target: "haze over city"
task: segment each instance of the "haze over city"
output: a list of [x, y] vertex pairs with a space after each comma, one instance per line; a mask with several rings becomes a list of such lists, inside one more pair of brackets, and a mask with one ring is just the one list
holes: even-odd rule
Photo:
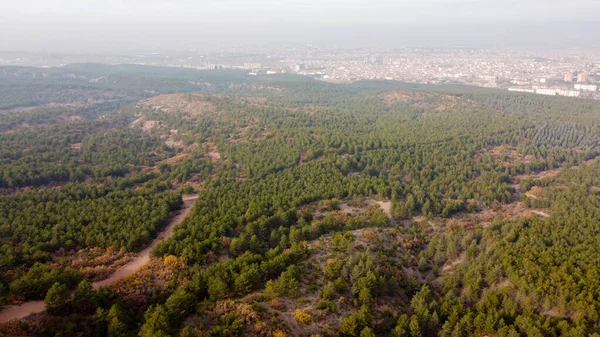
[[231, 0], [223, 1], [152, 0], [148, 1], [137, 0], [125, 1], [26, 0], [22, 1], [4, 1], [0, 6], [0, 42], [1, 50], [74, 53], [119, 53], [163, 51], [190, 48], [198, 49], [236, 45], [300, 45], [308, 43], [351, 47], [360, 46], [383, 46], [394, 47], [410, 45], [429, 46], [448, 46], [461, 45], [472, 47], [516, 46], [569, 47], [596, 47], [594, 42], [600, 36], [594, 24], [600, 20], [600, 2], [591, 0], [557, 1], [517, 0], [427, 0], [375, 1], [355, 0], [349, 1], [333, 0], [327, 1], [305, 0], [279, 1], [270, 0], [252, 1]]

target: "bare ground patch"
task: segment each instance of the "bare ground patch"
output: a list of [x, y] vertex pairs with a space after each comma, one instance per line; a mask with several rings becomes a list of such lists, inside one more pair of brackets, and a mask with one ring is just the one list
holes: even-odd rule
[[142, 126], [142, 130], [145, 132], [149, 133], [158, 123], [158, 121], [145, 121]]
[[480, 226], [485, 227], [489, 226], [494, 219], [505, 220], [515, 220], [522, 217], [528, 218], [538, 216], [544, 217], [545, 218], [551, 216], [551, 209], [528, 209], [521, 201], [516, 201], [508, 204], [497, 204], [492, 207], [486, 207], [475, 213], [459, 213], [454, 215], [448, 219], [439, 219], [444, 224], [438, 228], [454, 227], [471, 228]]
[[538, 186], [533, 186], [529, 191], [525, 192], [525, 194], [528, 198], [537, 199], [542, 197], [544, 189]]
[[139, 126], [142, 122], [143, 121], [143, 117], [140, 117], [138, 118], [131, 123], [130, 123], [129, 127], [131, 128], [135, 128]]
[[372, 199], [367, 199], [366, 202], [369, 205], [377, 204], [390, 218], [391, 216], [391, 208], [392, 204], [391, 201], [379, 201]]
[[475, 106], [476, 102], [452, 95], [437, 93], [419, 91], [403, 90], [392, 90], [384, 93], [382, 97], [386, 104], [391, 105], [398, 103], [408, 103], [412, 105], [436, 112], [441, 112], [453, 109], [459, 106]]
[[530, 163], [536, 158], [531, 155], [524, 155], [519, 152], [516, 147], [504, 144], [504, 145], [497, 146], [490, 149], [484, 149], [478, 154], [482, 156], [488, 155], [492, 157], [495, 161], [500, 162], [503, 166], [508, 167], [512, 167], [521, 163], [524, 164]]
[[165, 146], [166, 145], [169, 147], [174, 148], [185, 149], [186, 147], [183, 141], [179, 140], [174, 140], [173, 137], [169, 137], [165, 142]]
[[211, 159], [213, 163], [217, 163], [221, 161], [222, 157], [220, 153], [217, 148], [217, 146], [213, 143], [206, 143], [202, 145], [208, 145], [209, 147], [209, 151], [206, 155]]
[[[414, 277], [419, 280], [428, 277], [420, 274], [415, 265], [407, 264], [402, 266], [388, 265], [384, 261], [394, 260], [399, 261], [416, 261], [416, 257], [408, 258], [413, 252], [409, 250], [414, 243], [410, 235], [406, 235], [401, 228], [393, 227], [369, 227], [346, 231], [346, 234], [336, 233], [330, 233], [307, 243], [311, 253], [307, 261], [302, 262], [303, 270], [307, 270], [302, 277], [300, 297], [291, 299], [280, 297], [273, 301], [260, 304], [271, 312], [276, 313], [295, 335], [304, 335], [308, 332], [315, 333], [320, 331], [331, 332], [338, 330], [343, 318], [356, 311], [351, 293], [338, 294], [329, 299], [336, 306], [333, 312], [326, 310], [317, 309], [317, 304], [323, 300], [319, 296], [319, 291], [328, 281], [325, 277], [324, 271], [326, 266], [332, 263], [338, 263], [347, 255], [356, 252], [368, 252], [374, 260], [385, 265], [387, 271], [395, 270], [398, 277]], [[399, 303], [406, 299], [381, 297], [373, 303], [374, 312], [382, 312], [386, 309], [394, 313], [399, 307]], [[350, 235], [351, 239], [348, 247], [341, 250], [334, 249], [334, 237], [341, 235]], [[302, 310], [312, 315], [310, 324], [301, 324], [296, 321], [293, 315], [296, 310]], [[310, 291], [310, 284], [317, 284], [316, 289]], [[379, 247], [370, 251], [368, 247]]]
[[170, 158], [166, 159], [166, 161], [165, 162], [169, 164], [175, 164], [180, 162], [189, 156], [189, 154], [184, 152], [182, 152]]
[[217, 112], [215, 105], [207, 100], [208, 96], [201, 94], [167, 94], [165, 95], [159, 95], [140, 102], [140, 105], [155, 110], [161, 110], [172, 113], [179, 112], [184, 112], [193, 116], [198, 115]]
[[346, 213], [353, 215], [360, 215], [365, 214], [366, 208], [371, 205], [377, 205], [389, 216], [391, 216], [391, 201], [378, 201], [370, 198], [365, 199], [363, 204], [352, 203], [352, 205], [347, 202], [339, 204], [339, 210]]
[[466, 255], [467, 254], [463, 253], [456, 259], [452, 261], [448, 261], [442, 268], [442, 272], [445, 273], [450, 273], [454, 271], [458, 265], [464, 263], [466, 260]]

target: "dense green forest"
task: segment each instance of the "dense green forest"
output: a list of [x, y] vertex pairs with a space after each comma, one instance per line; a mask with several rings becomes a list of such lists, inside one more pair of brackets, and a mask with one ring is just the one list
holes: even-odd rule
[[[253, 76], [237, 71], [79, 64], [53, 69], [5, 67], [0, 77], [0, 145], [0, 292], [2, 304], [9, 305], [32, 299], [45, 299], [46, 314], [0, 325], [0, 335], [14, 336], [412, 336], [586, 336], [600, 333], [599, 271], [600, 207], [600, 102], [512, 93], [477, 88], [369, 81], [350, 84], [332, 84], [289, 75]], [[94, 291], [85, 274], [73, 267], [72, 259], [95, 251], [136, 253], [148, 245], [180, 206], [184, 192], [199, 195], [186, 219], [152, 251], [153, 260], [136, 274]]]

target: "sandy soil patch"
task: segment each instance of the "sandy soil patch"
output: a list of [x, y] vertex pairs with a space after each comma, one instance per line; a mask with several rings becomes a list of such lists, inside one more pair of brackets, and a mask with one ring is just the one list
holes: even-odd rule
[[143, 119], [143, 117], [140, 117], [138, 118], [131, 123], [130, 124], [130, 128], [134, 128], [139, 126]]
[[209, 151], [207, 154], [207, 155], [213, 162], [214, 163], [221, 161], [222, 157], [215, 144], [211, 143], [209, 143]]
[[392, 205], [391, 201], [377, 201], [373, 199], [367, 199], [366, 201], [367, 205], [378, 204], [385, 213], [389, 216], [391, 216], [391, 209]]
[[184, 112], [193, 115], [197, 115], [216, 112], [216, 108], [213, 103], [212, 103], [207, 100], [208, 96], [201, 94], [167, 94], [153, 97], [149, 99], [140, 102], [140, 105], [156, 110], [162, 110], [168, 112]]
[[536, 158], [531, 155], [523, 155], [519, 153], [516, 147], [510, 146], [505, 144], [488, 149], [483, 150], [478, 154], [483, 156], [487, 155], [491, 156], [494, 160], [500, 162], [503, 166], [510, 167], [517, 165], [518, 163], [522, 163], [526, 164], [531, 162]]
[[180, 141], [176, 141], [171, 137], [165, 141], [165, 145], [166, 145], [172, 148], [177, 148], [184, 149], [185, 147], [185, 145], [183, 141], [179, 140]]
[[145, 121], [142, 126], [142, 130], [145, 132], [149, 133], [158, 123], [157, 121]]
[[540, 198], [543, 193], [543, 188], [542, 188], [538, 186], [534, 186], [528, 191], [524, 194], [529, 198], [536, 199]]
[[463, 263], [466, 259], [466, 255], [467, 254], [463, 253], [458, 258], [453, 261], [450, 261], [445, 264], [442, 268], [442, 272], [445, 273], [449, 273], [454, 271], [459, 264]]

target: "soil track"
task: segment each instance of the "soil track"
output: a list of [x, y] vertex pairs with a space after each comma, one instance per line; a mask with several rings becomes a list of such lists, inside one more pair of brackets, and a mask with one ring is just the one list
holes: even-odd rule
[[[181, 223], [187, 216], [191, 210], [198, 195], [186, 195], [182, 197], [184, 203], [182, 209], [174, 216], [170, 220], [168, 224], [162, 232], [160, 232], [154, 240], [130, 262], [116, 270], [111, 276], [104, 280], [93, 283], [93, 288], [98, 289], [102, 287], [107, 286], [122, 278], [132, 275], [150, 261], [150, 253], [157, 244], [163, 240], [172, 236], [174, 227]], [[0, 323], [2, 323], [16, 319], [20, 319], [36, 313], [42, 312], [46, 309], [44, 301], [29, 301], [17, 306], [6, 306], [0, 313]]]

